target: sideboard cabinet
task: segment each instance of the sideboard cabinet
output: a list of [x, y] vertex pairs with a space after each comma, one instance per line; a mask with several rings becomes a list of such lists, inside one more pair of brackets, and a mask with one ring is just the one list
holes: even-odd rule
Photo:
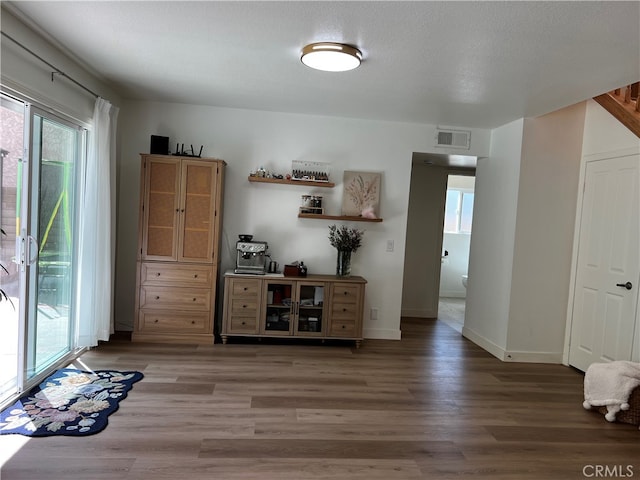
[[313, 338], [354, 340], [358, 348], [362, 340], [363, 309], [366, 280], [361, 277], [339, 277], [328, 275], [310, 275], [306, 277], [285, 277], [281, 275], [242, 275], [229, 272], [225, 275], [224, 298], [224, 318], [221, 335], [223, 343], [233, 336]]
[[142, 154], [137, 263], [137, 281], [133, 341], [184, 343], [213, 343], [216, 285], [218, 276], [220, 235], [225, 162], [217, 159]]

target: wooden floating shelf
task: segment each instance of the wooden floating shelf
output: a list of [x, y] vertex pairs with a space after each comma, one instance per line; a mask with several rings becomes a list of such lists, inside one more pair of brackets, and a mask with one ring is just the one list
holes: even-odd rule
[[383, 219], [379, 218], [372, 219], [363, 217], [355, 216], [341, 216], [335, 215], [313, 214], [309, 214], [299, 213], [298, 216], [299, 218], [318, 219], [334, 220], [347, 221], [370, 222], [374, 222], [378, 223], [383, 221]]
[[312, 181], [302, 180], [297, 181], [295, 180], [279, 179], [273, 178], [257, 177], [249, 176], [248, 179], [250, 182], [259, 183], [264, 183], [281, 184], [301, 186], [313, 186], [318, 187], [333, 188], [336, 184], [329, 182]]

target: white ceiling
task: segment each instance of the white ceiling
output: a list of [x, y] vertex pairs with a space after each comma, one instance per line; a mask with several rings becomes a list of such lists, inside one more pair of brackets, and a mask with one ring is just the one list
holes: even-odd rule
[[[547, 113], [640, 79], [640, 2], [424, 2], [344, 2], [146, 1], [56, 2], [5, 2], [15, 14], [47, 33], [60, 47], [121, 92], [125, 98], [263, 110], [491, 129], [519, 118]], [[315, 41], [345, 42], [361, 48], [365, 62], [356, 70], [343, 73], [318, 72], [305, 67], [298, 58], [302, 46]]]

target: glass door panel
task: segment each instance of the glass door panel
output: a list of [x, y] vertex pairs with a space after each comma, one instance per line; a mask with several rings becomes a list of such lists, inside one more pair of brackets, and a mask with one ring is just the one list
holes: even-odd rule
[[31, 127], [31, 165], [29, 178], [28, 227], [23, 237], [25, 244], [25, 260], [28, 266], [27, 287], [28, 308], [27, 313], [27, 350], [26, 365], [27, 379], [36, 375], [71, 351], [73, 334], [72, 317], [74, 266], [74, 240], [75, 234], [74, 207], [77, 163], [82, 140], [79, 129], [34, 112]]
[[24, 149], [24, 133], [25, 111], [24, 104], [2, 95], [0, 103], [0, 146], [1, 150], [0, 163], [0, 226], [4, 234], [0, 233], [0, 288], [4, 293], [0, 299], [1, 334], [0, 339], [0, 403], [18, 391], [18, 385], [20, 366], [19, 359], [20, 331], [21, 327], [20, 314], [20, 274], [16, 259], [16, 242], [19, 231], [18, 218], [18, 207], [20, 203], [22, 160]]
[[294, 312], [292, 306], [296, 305], [292, 296], [293, 290], [292, 283], [280, 282], [267, 282], [265, 291], [266, 297], [266, 308], [264, 313], [265, 317], [263, 334], [285, 335], [289, 335], [292, 330]]
[[294, 334], [298, 335], [321, 336], [324, 330], [324, 297], [325, 289], [323, 284], [299, 283], [297, 289], [296, 324]]

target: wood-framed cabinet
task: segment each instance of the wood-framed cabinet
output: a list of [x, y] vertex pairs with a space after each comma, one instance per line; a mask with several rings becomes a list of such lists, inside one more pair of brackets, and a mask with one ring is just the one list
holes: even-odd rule
[[182, 343], [213, 343], [213, 332], [219, 251], [225, 162], [217, 159], [142, 154], [137, 265], [137, 282], [133, 341], [148, 341]]
[[225, 276], [224, 299], [224, 317], [221, 335], [223, 343], [227, 343], [229, 337], [237, 336], [309, 338], [354, 340], [358, 348], [362, 339], [363, 309], [366, 280], [358, 276], [344, 278], [330, 275], [311, 275], [307, 277], [284, 277], [280, 275], [244, 275], [228, 272]]

